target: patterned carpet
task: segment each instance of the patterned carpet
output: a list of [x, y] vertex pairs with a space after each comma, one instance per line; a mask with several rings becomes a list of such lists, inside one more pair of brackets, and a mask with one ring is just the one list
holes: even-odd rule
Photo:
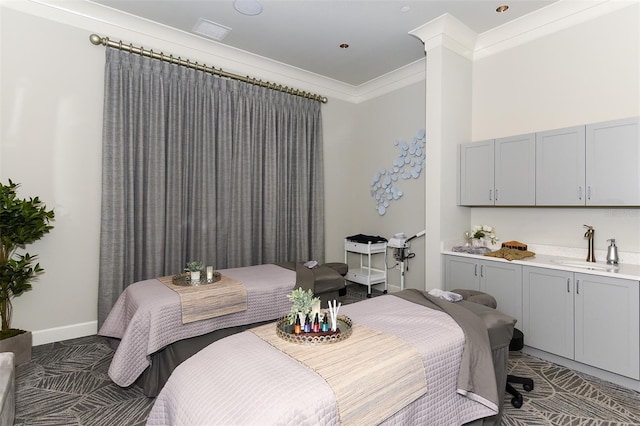
[[516, 426], [549, 425], [570, 425], [611, 426], [616, 425], [635, 426], [640, 425], [640, 393], [552, 363], [518, 352], [511, 352], [509, 363], [509, 372], [514, 375], [532, 378], [535, 384], [533, 392], [524, 392], [519, 384], [515, 388], [523, 393], [524, 403], [520, 409], [512, 408], [508, 398], [505, 399], [505, 413], [502, 425]]
[[[18, 366], [16, 373], [16, 425], [23, 426], [31, 425], [62, 426], [77, 425], [96, 426], [143, 425], [154, 400], [146, 397], [136, 385], [123, 389], [112, 383], [106, 374], [114, 351], [101, 336], [89, 336], [81, 338], [33, 347], [32, 362]], [[511, 373], [534, 378], [536, 387], [531, 393], [524, 392], [524, 404], [520, 410], [511, 406], [509, 396], [505, 400], [504, 425], [522, 426], [543, 425], [640, 425], [640, 394], [524, 354], [512, 353], [509, 367]], [[361, 300], [366, 296], [366, 286], [348, 286], [347, 295], [340, 299], [345, 303]], [[374, 291], [373, 296], [380, 295], [380, 291]]]

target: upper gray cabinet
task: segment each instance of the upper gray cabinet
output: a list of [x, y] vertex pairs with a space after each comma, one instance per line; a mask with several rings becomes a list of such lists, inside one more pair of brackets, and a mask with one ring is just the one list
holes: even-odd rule
[[633, 118], [586, 125], [586, 204], [604, 206], [640, 206], [640, 120], [637, 116]]
[[474, 143], [464, 144], [460, 146], [460, 193], [461, 204], [471, 206], [494, 205], [494, 140], [490, 140]]
[[640, 205], [640, 140], [638, 130], [638, 118], [632, 118], [536, 133], [536, 205], [547, 206], [615, 206]]
[[495, 139], [495, 205], [509, 206], [526, 205], [533, 205], [535, 201], [535, 134], [530, 134]]
[[484, 206], [493, 205], [500, 206], [531, 205], [535, 204], [535, 134], [529, 134], [460, 145], [460, 204], [470, 206]]
[[536, 133], [536, 205], [545, 206], [562, 205], [566, 206], [577, 205], [585, 205], [586, 194], [585, 177], [585, 125]]
[[[515, 206], [640, 206], [640, 117], [625, 119], [540, 132], [534, 134], [461, 145], [460, 154], [460, 204], [468, 206], [492, 205]], [[483, 146], [485, 158], [489, 155], [493, 141], [493, 166], [486, 158], [483, 163], [473, 155]], [[493, 181], [489, 180], [489, 171], [492, 167], [494, 171]]]

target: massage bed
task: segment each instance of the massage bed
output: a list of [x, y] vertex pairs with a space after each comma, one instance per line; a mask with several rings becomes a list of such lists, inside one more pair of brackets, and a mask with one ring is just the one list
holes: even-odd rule
[[343, 306], [338, 313], [349, 317], [353, 324], [351, 337], [334, 343], [307, 345], [291, 342], [275, 334], [276, 322], [259, 326], [214, 342], [178, 366], [158, 396], [147, 419], [147, 425], [261, 425], [414, 424], [479, 425], [500, 423], [507, 372], [508, 347], [516, 320], [493, 309], [467, 301], [451, 303], [417, 290], [410, 289], [391, 295], [386, 295]]
[[[156, 396], [175, 367], [183, 361], [210, 343], [253, 326], [278, 319], [289, 312], [291, 304], [286, 296], [296, 287], [317, 289], [324, 300], [337, 297], [339, 289], [344, 288], [344, 278], [336, 270], [335, 264], [327, 264], [311, 269], [306, 268], [300, 263], [288, 262], [219, 270], [222, 276], [241, 283], [246, 290], [246, 309], [215, 317], [185, 322], [180, 295], [159, 279], [144, 280], [129, 285], [119, 297], [99, 331], [99, 335], [111, 338], [116, 349], [109, 370], [109, 377], [122, 388], [136, 383], [141, 386], [145, 394], [150, 397]], [[164, 277], [165, 281], [171, 281], [171, 277]], [[218, 285], [214, 283], [203, 287]]]

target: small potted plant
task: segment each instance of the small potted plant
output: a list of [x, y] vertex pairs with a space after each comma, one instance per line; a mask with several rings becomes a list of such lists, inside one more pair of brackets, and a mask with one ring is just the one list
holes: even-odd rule
[[54, 227], [48, 223], [54, 218], [54, 210], [47, 210], [38, 197], [26, 199], [19, 199], [16, 191], [19, 185], [10, 180], [8, 185], [0, 184], [0, 311], [1, 321], [0, 344], [0, 352], [7, 351], [14, 352], [17, 365], [31, 360], [32, 332], [11, 328], [12, 306], [12, 299], [31, 289], [31, 281], [45, 270], [37, 263], [33, 264], [38, 256], [27, 253], [17, 253], [17, 249], [24, 249], [26, 245], [38, 240]]
[[296, 316], [300, 316], [301, 322], [304, 322], [304, 317], [316, 308], [319, 310], [320, 304], [320, 300], [318, 297], [314, 297], [312, 290], [305, 290], [301, 288], [297, 288], [290, 293], [287, 297], [292, 303], [289, 315], [289, 323], [294, 325]]
[[186, 266], [185, 271], [189, 272], [190, 276], [190, 279], [192, 283], [199, 283], [200, 281], [200, 274], [203, 268], [203, 263], [199, 261], [190, 261], [192, 262], [188, 262]]
[[485, 240], [490, 240], [491, 244], [495, 244], [498, 240], [495, 234], [495, 231], [493, 227], [486, 225], [473, 225], [470, 235], [471, 235], [471, 242], [473, 246], [485, 246]]

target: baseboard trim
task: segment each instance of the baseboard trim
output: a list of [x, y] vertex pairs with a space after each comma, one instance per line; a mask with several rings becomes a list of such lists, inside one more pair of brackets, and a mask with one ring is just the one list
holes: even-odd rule
[[53, 328], [35, 331], [32, 332], [33, 338], [33, 346], [41, 345], [56, 342], [97, 334], [97, 321], [91, 321], [85, 323], [75, 324], [67, 326]]
[[615, 384], [630, 389], [640, 392], [640, 381], [603, 370], [562, 357], [524, 345], [523, 352], [528, 354], [568, 368], [584, 373]]
[[401, 291], [400, 285], [390, 284], [388, 284], [388, 293], [393, 293]]

